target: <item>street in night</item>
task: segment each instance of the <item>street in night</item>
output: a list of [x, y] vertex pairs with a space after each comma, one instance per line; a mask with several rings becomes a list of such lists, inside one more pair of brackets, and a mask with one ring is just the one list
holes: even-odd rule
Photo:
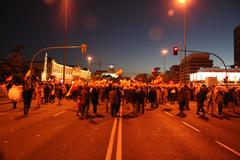
[[240, 160], [240, 27], [239, 0], [120, 0], [12, 0], [2, 2], [0, 35], [0, 160]]
[[12, 111], [9, 105], [5, 105], [6, 110], [2, 110], [0, 122], [1, 126], [0, 138], [1, 146], [1, 159], [25, 159], [27, 160], [58, 159], [121, 159], [149, 159], [205, 159], [232, 160], [239, 159], [240, 154], [239, 149], [240, 115], [232, 113], [229, 109], [224, 109], [224, 113], [221, 117], [217, 115], [211, 116], [207, 114], [206, 117], [199, 116], [195, 114], [196, 108], [196, 103], [190, 103], [190, 111], [185, 111], [183, 115], [178, 115], [178, 104], [173, 104], [159, 105], [157, 109], [153, 109], [147, 104], [146, 111], [144, 115], [132, 113], [128, 104], [122, 105], [122, 109], [119, 116], [112, 118], [105, 110], [105, 103], [100, 103], [97, 115], [93, 114], [90, 108], [88, 118], [80, 118], [76, 116], [76, 103], [69, 101], [64, 101], [65, 105], [59, 106], [52, 104], [42, 105], [40, 109], [33, 105], [26, 119], [22, 114], [22, 103], [17, 104], [17, 110]]

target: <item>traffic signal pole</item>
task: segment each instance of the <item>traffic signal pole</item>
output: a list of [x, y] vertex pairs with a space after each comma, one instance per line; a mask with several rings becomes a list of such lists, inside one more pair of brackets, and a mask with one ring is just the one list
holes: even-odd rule
[[226, 76], [226, 87], [228, 87], [227, 80], [228, 77], [226, 64], [225, 63], [221, 57], [216, 54], [209, 52], [199, 51], [187, 50], [183, 49], [185, 50], [179, 49], [177, 50], [180, 51], [184, 51], [192, 53], [196, 53], [196, 52], [209, 54], [214, 56], [218, 58], [223, 64], [225, 68]]
[[[33, 56], [31, 60], [30, 67], [30, 72], [32, 76], [32, 68], [33, 62], [37, 56], [41, 54], [42, 53], [46, 53], [44, 52], [48, 50], [59, 49], [77, 49], [77, 48], [81, 49], [82, 53], [83, 51], [86, 52], [86, 44], [81, 44], [83, 45], [68, 45], [70, 46], [66, 45], [52, 46], [39, 49]], [[84, 52], [83, 54], [85, 54]]]

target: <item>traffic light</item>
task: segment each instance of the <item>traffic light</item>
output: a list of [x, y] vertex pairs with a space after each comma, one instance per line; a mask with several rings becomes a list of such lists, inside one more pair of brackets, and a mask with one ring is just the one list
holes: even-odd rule
[[87, 44], [82, 44], [81, 46], [81, 50], [82, 54], [84, 54], [85, 56], [87, 48]]
[[173, 47], [173, 55], [178, 55], [178, 47]]

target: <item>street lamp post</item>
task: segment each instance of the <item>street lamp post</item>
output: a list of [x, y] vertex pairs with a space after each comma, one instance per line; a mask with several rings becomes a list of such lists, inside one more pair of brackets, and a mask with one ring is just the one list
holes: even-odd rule
[[186, 8], [187, 10], [186, 6], [187, 4], [185, 3], [187, 3], [185, 0], [184, 7], [184, 59], [185, 69], [184, 67], [185, 71], [184, 69], [185, 75], [184, 81], [186, 84], [187, 76], [187, 68], [186, 70], [187, 66], [187, 61], [186, 57], [187, 43], [186, 45], [187, 41], [186, 26]]
[[167, 49], [163, 49], [162, 52], [162, 53], [164, 60], [164, 75], [165, 73], [165, 57], [168, 53], [168, 50]]
[[187, 16], [186, 18], [187, 14], [187, 0], [178, 0], [180, 4], [181, 3], [184, 4], [184, 81], [186, 84], [187, 76], [187, 69], [186, 71], [187, 65], [186, 53], [187, 47], [187, 33], [186, 29], [187, 25], [186, 27]]
[[88, 69], [90, 72], [90, 66], [92, 58], [93, 57], [88, 56], [90, 57], [87, 57], [88, 63]]
[[[68, 15], [67, 17], [68, 9], [68, 0], [65, 0], [64, 11], [64, 46], [67, 46], [67, 19]], [[64, 48], [64, 59], [63, 74], [63, 85], [65, 82], [65, 72], [67, 57], [67, 48]]]

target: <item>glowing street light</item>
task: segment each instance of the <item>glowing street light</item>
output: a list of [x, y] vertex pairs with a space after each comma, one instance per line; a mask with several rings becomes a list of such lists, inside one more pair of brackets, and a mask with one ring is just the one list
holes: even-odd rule
[[167, 49], [163, 49], [162, 52], [162, 53], [164, 60], [164, 74], [165, 72], [165, 57], [168, 53], [168, 50]]
[[186, 2], [186, 0], [178, 0], [179, 3], [181, 3], [185, 4]]
[[88, 70], [90, 70], [90, 66], [92, 58], [93, 57], [88, 56], [87, 58], [88, 62]]

